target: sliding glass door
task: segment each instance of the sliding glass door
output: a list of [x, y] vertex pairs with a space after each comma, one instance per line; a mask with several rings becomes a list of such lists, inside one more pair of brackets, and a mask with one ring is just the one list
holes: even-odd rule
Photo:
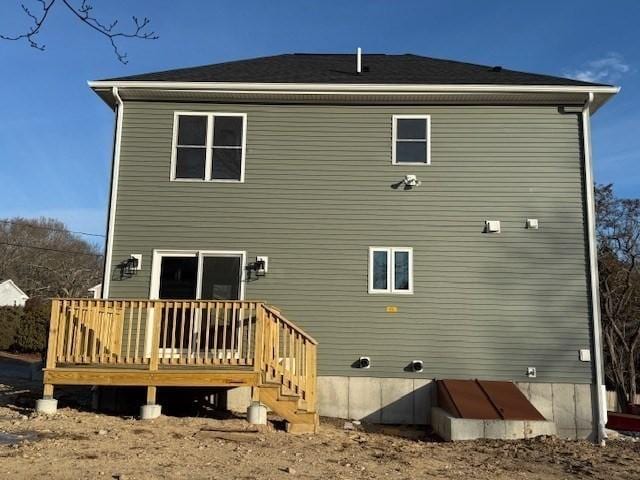
[[[181, 252], [164, 251], [155, 253], [154, 258], [151, 298], [167, 300], [192, 300], [236, 301], [243, 299], [242, 278], [245, 252], [215, 252], [203, 251]], [[166, 321], [161, 323], [161, 353], [163, 357], [176, 355], [176, 347], [183, 353], [187, 351], [194, 355], [206, 349], [224, 352], [224, 356], [232, 358], [242, 350], [242, 343], [244, 326], [242, 309], [221, 308], [215, 311], [215, 318], [206, 318], [206, 311], [187, 304], [182, 305], [178, 303], [166, 312]], [[209, 325], [209, 335], [202, 335], [206, 325]], [[209, 339], [210, 345], [206, 345], [205, 337]]]

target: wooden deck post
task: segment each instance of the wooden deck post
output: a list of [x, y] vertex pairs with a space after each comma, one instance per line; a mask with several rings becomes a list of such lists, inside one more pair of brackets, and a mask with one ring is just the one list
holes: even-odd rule
[[[151, 334], [152, 336], [151, 348], [149, 365], [149, 369], [151, 372], [159, 370], [159, 363], [160, 335], [163, 304], [160, 302], [153, 302], [153, 314], [154, 314]], [[146, 401], [147, 405], [154, 405], [156, 401], [157, 385], [147, 385], [147, 396]]]
[[263, 370], [264, 353], [265, 319], [265, 310], [263, 304], [258, 304], [256, 307], [256, 320], [254, 348], [254, 372], [260, 372]]
[[147, 388], [147, 392], [146, 401], [147, 405], [153, 405], [156, 403], [156, 399], [157, 387], [155, 386], [148, 386]]
[[54, 388], [53, 384], [44, 384], [43, 393], [43, 398], [48, 399], [54, 398], [53, 397]]
[[[45, 367], [47, 369], [54, 369], [56, 365], [56, 361], [58, 345], [60, 310], [60, 300], [56, 299], [52, 300], [49, 333]], [[49, 384], [45, 383], [43, 390], [43, 398], [48, 399], [53, 398], [54, 387], [53, 384]]]
[[51, 369], [55, 368], [56, 362], [58, 333], [60, 313], [60, 301], [56, 299], [52, 300], [50, 324], [48, 342], [46, 357], [46, 368]]
[[307, 346], [307, 355], [306, 362], [307, 360], [306, 371], [306, 396], [307, 404], [310, 410], [316, 412], [317, 410], [316, 399], [317, 371], [317, 345], [310, 343]]

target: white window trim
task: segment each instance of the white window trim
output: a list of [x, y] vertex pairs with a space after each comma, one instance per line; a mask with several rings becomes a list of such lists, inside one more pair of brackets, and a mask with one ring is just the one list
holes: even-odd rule
[[[395, 165], [423, 166], [427, 166], [431, 164], [431, 115], [420, 114], [402, 115], [392, 115], [392, 164]], [[396, 162], [396, 156], [397, 130], [397, 119], [426, 119], [426, 162]]]
[[[410, 247], [369, 247], [368, 289], [368, 294], [413, 294], [413, 249]], [[373, 258], [374, 252], [383, 251], [387, 253], [387, 289], [377, 289], [373, 288], [374, 276], [373, 270], [374, 266]], [[395, 252], [408, 252], [408, 290], [399, 289], [395, 289]]]
[[[246, 144], [247, 128], [247, 113], [221, 112], [206, 112], [184, 111], [174, 111], [172, 142], [171, 160], [170, 181], [181, 182], [205, 182], [228, 183], [244, 183], [245, 175]], [[242, 117], [242, 140], [241, 171], [239, 180], [229, 179], [218, 179], [212, 178], [212, 160], [214, 116], [233, 116]], [[200, 116], [207, 117], [206, 145], [205, 170], [205, 179], [180, 178], [176, 178], [176, 168], [179, 116]]]

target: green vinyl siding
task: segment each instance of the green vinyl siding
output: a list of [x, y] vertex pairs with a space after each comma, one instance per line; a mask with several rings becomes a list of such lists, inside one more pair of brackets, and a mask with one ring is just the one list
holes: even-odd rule
[[[246, 250], [249, 263], [258, 255], [269, 256], [268, 276], [246, 283], [245, 299], [271, 302], [319, 341], [319, 375], [348, 375], [480, 378], [524, 380], [527, 366], [537, 367], [538, 381], [590, 383], [591, 364], [578, 361], [578, 350], [590, 344], [579, 117], [548, 106], [361, 106], [209, 104], [125, 102], [115, 226], [110, 297], [148, 297], [153, 249]], [[231, 112], [247, 114], [245, 183], [169, 182], [174, 111]], [[368, 294], [368, 259], [370, 246], [413, 248], [414, 294]], [[391, 165], [393, 114], [431, 114], [431, 165]], [[133, 253], [142, 253], [142, 271], [122, 281], [115, 266]], [[412, 190], [393, 187], [407, 174], [416, 174], [422, 185]], [[483, 234], [484, 220], [501, 220], [501, 234]], [[414, 359], [424, 360], [424, 374], [408, 373], [403, 369]], [[353, 369], [351, 364], [364, 355], [372, 358], [370, 370]], [[525, 229], [526, 218], [538, 218], [540, 230]], [[397, 306], [397, 313], [387, 313], [386, 306]]]

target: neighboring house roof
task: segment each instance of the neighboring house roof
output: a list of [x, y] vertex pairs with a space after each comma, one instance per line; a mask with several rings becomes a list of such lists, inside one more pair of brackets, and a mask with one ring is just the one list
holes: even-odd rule
[[561, 77], [523, 72], [497, 67], [426, 57], [412, 54], [391, 55], [385, 54], [362, 54], [363, 71], [359, 75], [356, 71], [356, 54], [316, 54], [294, 53], [164, 71], [109, 79], [104, 81], [207, 82], [291, 83], [384, 84], [455, 85], [511, 85], [548, 86], [608, 86]]
[[29, 299], [29, 296], [16, 285], [11, 279], [8, 279], [4, 281], [0, 280], [0, 287], [5, 286], [9, 286], [13, 287], [18, 294], [23, 296], [26, 298], [24, 299]]

